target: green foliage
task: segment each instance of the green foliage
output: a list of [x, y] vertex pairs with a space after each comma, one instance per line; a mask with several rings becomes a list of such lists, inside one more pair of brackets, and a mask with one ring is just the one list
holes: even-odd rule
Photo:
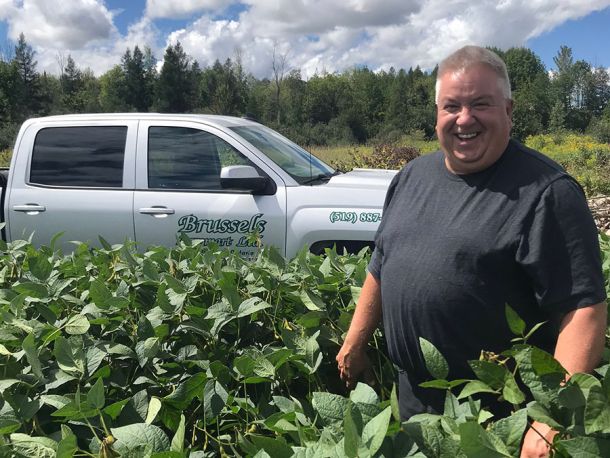
[[332, 166], [340, 170], [350, 170], [355, 167], [377, 169], [399, 169], [407, 163], [420, 155], [419, 149], [408, 146], [400, 146], [388, 144], [382, 144], [374, 147], [372, 153], [367, 155], [363, 155], [354, 150], [351, 151], [347, 159], [332, 161]]
[[583, 187], [588, 195], [605, 194], [610, 194], [610, 145], [600, 142], [589, 136], [560, 132], [552, 134], [530, 136], [526, 140], [526, 145], [547, 155], [564, 167]]
[[[369, 350], [375, 365], [376, 389], [360, 383], [350, 394], [344, 391], [333, 363], [366, 273], [367, 253], [338, 256], [333, 250], [320, 257], [304, 251], [290, 262], [270, 250], [263, 250], [255, 262], [244, 261], [233, 254], [183, 239], [175, 249], [153, 247], [141, 254], [125, 244], [95, 250], [80, 244], [70, 257], [46, 247], [37, 250], [25, 241], [0, 246], [0, 372], [0, 456], [71, 456], [89, 453], [101, 456], [185, 456], [356, 457], [458, 456], [504, 457], [517, 456], [521, 437], [531, 419], [546, 422], [559, 431], [552, 446], [557, 456], [608, 456], [610, 426], [609, 357], [594, 374], [576, 374], [563, 384], [565, 372], [552, 356], [526, 343], [533, 332], [510, 307], [505, 308], [509, 327], [515, 335], [514, 346], [501, 354], [484, 353], [481, 360], [471, 361], [473, 380], [447, 381], [448, 364], [432, 343], [419, 339], [432, 379], [423, 385], [447, 391], [443, 414], [422, 414], [400, 424], [392, 370], [378, 334]], [[510, 404], [514, 413], [509, 418], [494, 418], [478, 398], [480, 393], [491, 394]], [[604, 275], [609, 275], [610, 238], [601, 236]]]

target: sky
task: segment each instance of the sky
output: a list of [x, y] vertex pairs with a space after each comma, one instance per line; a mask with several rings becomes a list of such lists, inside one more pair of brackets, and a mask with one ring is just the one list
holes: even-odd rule
[[216, 59], [239, 58], [245, 69], [258, 78], [271, 77], [274, 52], [277, 62], [285, 61], [285, 71], [300, 69], [303, 77], [365, 66], [375, 71], [419, 66], [424, 70], [430, 70], [447, 54], [468, 43], [503, 48], [526, 46], [538, 54], [549, 71], [554, 68], [553, 58], [562, 45], [571, 46], [575, 59], [582, 59], [596, 66], [610, 68], [610, 0], [262, 0], [0, 0], [0, 58], [8, 59], [21, 32], [36, 52], [38, 70], [58, 74], [61, 62], [70, 54], [80, 69], [90, 68], [97, 76], [119, 63], [127, 48], [149, 46], [160, 62], [166, 47], [180, 41], [185, 51], [203, 67], [212, 65]]

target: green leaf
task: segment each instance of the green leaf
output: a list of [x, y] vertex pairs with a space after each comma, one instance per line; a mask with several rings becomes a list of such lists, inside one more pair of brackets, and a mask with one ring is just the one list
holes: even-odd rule
[[512, 373], [507, 371], [505, 379], [505, 383], [502, 392], [504, 399], [514, 405], [518, 405], [526, 401], [525, 395], [519, 387]]
[[257, 297], [252, 297], [242, 302], [239, 306], [237, 313], [237, 317], [239, 318], [251, 315], [254, 313], [271, 307], [271, 304], [264, 301]]
[[88, 403], [92, 405], [101, 410], [105, 404], [104, 385], [101, 376], [92, 387], [88, 393], [86, 398]]
[[70, 373], [84, 375], [85, 367], [84, 357], [81, 345], [76, 342], [66, 339], [60, 336], [55, 340], [54, 351], [54, 355], [60, 368], [64, 371]]
[[480, 424], [472, 421], [468, 421], [459, 425], [460, 442], [463, 452], [470, 458], [488, 458], [511, 457], [511, 455], [504, 443], [494, 434], [483, 429]]
[[400, 421], [401, 419], [398, 397], [398, 396], [396, 383], [393, 383], [390, 398], [390, 405], [392, 410], [392, 414], [395, 421]]
[[228, 394], [222, 385], [216, 380], [211, 379], [206, 382], [204, 390], [204, 412], [206, 420], [210, 421], [217, 417], [225, 406], [228, 399]]
[[519, 450], [520, 444], [527, 425], [527, 409], [521, 409], [516, 412], [512, 413], [509, 417], [503, 418], [492, 424], [491, 431], [503, 441], [506, 446], [509, 453], [515, 456]]
[[487, 393], [497, 393], [497, 390], [495, 390], [485, 383], [479, 380], [475, 380], [467, 383], [457, 397], [458, 400], [464, 399], [475, 394], [484, 392]]
[[38, 255], [33, 257], [29, 257], [28, 260], [29, 269], [33, 276], [44, 283], [49, 277], [53, 269], [52, 265], [44, 255]]
[[374, 455], [380, 448], [386, 435], [391, 415], [391, 408], [388, 407], [372, 419], [364, 426], [362, 434], [362, 439], [371, 454]]
[[264, 450], [270, 457], [277, 458], [290, 458], [293, 454], [291, 447], [287, 444], [285, 439], [281, 437], [272, 438], [263, 436], [251, 435], [248, 437], [259, 450]]
[[449, 373], [449, 369], [447, 361], [432, 343], [421, 337], [419, 337], [419, 342], [424, 358], [426, 367], [430, 374], [436, 379], [446, 379]]
[[346, 409], [343, 422], [344, 435], [345, 439], [344, 444], [344, 452], [347, 457], [358, 457], [358, 450], [361, 444], [361, 435], [363, 427], [362, 416], [360, 412], [353, 402], [349, 402]]
[[184, 448], [185, 430], [186, 430], [185, 425], [185, 416], [181, 414], [180, 423], [173, 438], [171, 442], [171, 451], [179, 452], [183, 452]]
[[597, 386], [592, 386], [587, 397], [585, 411], [585, 432], [587, 435], [591, 435], [595, 433], [610, 433], [610, 400], [606, 395], [602, 388]]
[[75, 454], [78, 449], [77, 438], [67, 426], [63, 425], [61, 427], [62, 434], [62, 438], [58, 444], [57, 451], [57, 458], [72, 458]]
[[18, 453], [30, 457], [55, 457], [57, 452], [58, 444], [56, 441], [46, 437], [33, 437], [26, 434], [16, 433], [10, 434], [10, 440], [11, 448]]
[[73, 315], [68, 321], [65, 325], [64, 329], [65, 329], [66, 333], [72, 335], [78, 335], [87, 333], [90, 327], [90, 324], [87, 318], [83, 315]]
[[379, 403], [379, 399], [374, 389], [365, 383], [358, 382], [355, 389], [350, 392], [350, 400], [356, 403], [377, 405]]
[[148, 362], [148, 361], [156, 356], [159, 350], [159, 339], [156, 337], [151, 337], [141, 341], [137, 342], [136, 347], [136, 352], [138, 360], [140, 367], [144, 367]]
[[312, 404], [314, 408], [319, 414], [322, 420], [327, 424], [337, 422], [341, 422], [343, 419], [343, 414], [347, 407], [348, 399], [332, 393], [314, 392], [312, 399]]
[[513, 308], [511, 308], [507, 303], [505, 306], [505, 315], [510, 329], [512, 333], [518, 336], [523, 336], [526, 328], [526, 322], [520, 318]]
[[157, 415], [162, 408], [162, 404], [161, 400], [157, 397], [153, 396], [150, 400], [148, 408], [147, 415], [145, 421], [146, 424], [152, 424]]
[[40, 380], [44, 379], [42, 368], [40, 360], [38, 356], [38, 352], [33, 334], [28, 334], [28, 336], [23, 340], [22, 344], [22, 348], [25, 352], [26, 358], [32, 369], [32, 373]]
[[560, 446], [566, 450], [571, 458], [593, 458], [606, 457], [610, 456], [610, 440], [606, 439], [590, 437], [577, 437], [572, 439], [559, 441], [556, 445]]
[[527, 411], [528, 415], [534, 420], [548, 425], [555, 429], [559, 430], [563, 429], [561, 425], [555, 420], [545, 407], [545, 406], [535, 401], [531, 401], [527, 406]]
[[25, 294], [29, 297], [39, 299], [46, 299], [49, 295], [47, 288], [41, 284], [30, 282], [26, 282], [13, 285], [12, 289], [21, 294]]
[[300, 298], [303, 304], [308, 310], [312, 311], [316, 311], [325, 310], [326, 306], [321, 298], [309, 290], [303, 289], [300, 293]]
[[150, 425], [145, 423], [137, 423], [121, 427], [111, 428], [112, 435], [115, 439], [113, 447], [116, 451], [122, 454], [130, 449], [133, 449], [140, 446], [150, 446], [153, 452], [167, 451], [170, 447], [170, 440], [162, 429], [154, 425]]
[[179, 410], [185, 410], [196, 396], [202, 397], [207, 377], [205, 372], [199, 372], [188, 379], [184, 382], [178, 385], [176, 389], [169, 395], [163, 398], [163, 402], [167, 403]]
[[13, 409], [9, 404], [10, 403], [5, 402], [0, 408], [0, 436], [9, 434], [15, 432], [21, 428], [21, 423], [17, 417]]
[[468, 362], [476, 376], [483, 382], [495, 390], [499, 390], [503, 388], [506, 378], [509, 373], [507, 369], [503, 366], [490, 361], [480, 360], [473, 360]]

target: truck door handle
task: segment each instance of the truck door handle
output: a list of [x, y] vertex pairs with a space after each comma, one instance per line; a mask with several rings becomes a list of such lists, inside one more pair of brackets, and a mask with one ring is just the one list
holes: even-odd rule
[[158, 207], [149, 207], [141, 208], [139, 209], [139, 213], [152, 215], [157, 217], [161, 217], [174, 214], [176, 210], [165, 207], [160, 206]]
[[42, 212], [46, 211], [46, 207], [41, 205], [35, 204], [27, 204], [23, 205], [13, 205], [12, 209], [19, 212], [34, 213]]

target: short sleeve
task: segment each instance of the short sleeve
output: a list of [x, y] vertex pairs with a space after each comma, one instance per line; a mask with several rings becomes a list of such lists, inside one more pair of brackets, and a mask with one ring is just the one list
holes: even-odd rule
[[388, 188], [385, 199], [383, 209], [382, 220], [377, 230], [374, 240], [375, 244], [375, 248], [368, 266], [368, 270], [377, 280], [381, 279], [381, 269], [383, 261], [383, 230], [387, 223], [388, 218], [390, 214], [390, 206], [400, 179], [404, 172], [405, 168], [403, 168], [392, 180]]
[[549, 312], [565, 312], [599, 303], [605, 300], [605, 289], [597, 230], [582, 190], [578, 184], [567, 175], [556, 180], [546, 188], [537, 204], [528, 217], [519, 241], [516, 258], [530, 279], [537, 300], [540, 306]]

